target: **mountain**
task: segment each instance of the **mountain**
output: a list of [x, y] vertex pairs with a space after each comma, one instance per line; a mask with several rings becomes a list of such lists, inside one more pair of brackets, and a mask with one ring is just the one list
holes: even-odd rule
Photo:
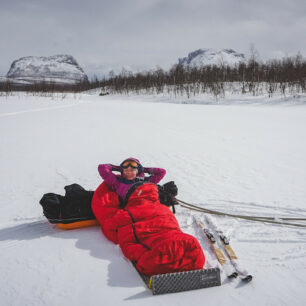
[[44, 81], [57, 84], [75, 84], [81, 81], [89, 81], [87, 76], [77, 62], [72, 56], [68, 55], [55, 55], [48, 57], [37, 57], [33, 56], [23, 57], [13, 62], [7, 74], [7, 78], [14, 83], [24, 84], [28, 84], [39, 83]]
[[199, 49], [188, 54], [188, 56], [183, 58], [179, 58], [178, 65], [186, 67], [187, 66], [195, 67], [199, 67], [209, 65], [219, 65], [217, 66], [224, 65], [233, 66], [238, 63], [246, 61], [244, 54], [235, 51], [231, 49], [224, 49], [218, 50], [210, 48], [204, 49]]

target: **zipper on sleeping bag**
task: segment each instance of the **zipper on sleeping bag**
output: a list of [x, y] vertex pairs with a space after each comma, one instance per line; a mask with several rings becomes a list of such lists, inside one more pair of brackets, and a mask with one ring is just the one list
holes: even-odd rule
[[152, 249], [145, 244], [140, 241], [137, 235], [135, 226], [134, 222], [135, 224], [135, 221], [133, 217], [133, 216], [129, 210], [125, 209], [122, 209], [128, 213], [132, 221], [132, 224], [133, 232], [136, 242], [143, 246], [145, 249], [150, 250]]
[[135, 183], [129, 188], [124, 200], [119, 196], [118, 195], [120, 206], [121, 208], [128, 213], [132, 221], [132, 224], [133, 232], [136, 242], [143, 246], [145, 249], [150, 250], [152, 249], [145, 244], [140, 241], [137, 235], [135, 225], [135, 220], [132, 214], [129, 210], [125, 209], [125, 205], [126, 206], [131, 195], [138, 187], [144, 184], [152, 184], [152, 183], [144, 181], [139, 181]]

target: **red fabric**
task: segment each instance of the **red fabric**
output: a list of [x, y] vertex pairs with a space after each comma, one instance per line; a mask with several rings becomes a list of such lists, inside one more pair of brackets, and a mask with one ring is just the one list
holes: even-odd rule
[[107, 238], [120, 246], [125, 256], [130, 260], [136, 263], [137, 268], [142, 274], [150, 275], [199, 269], [203, 268], [205, 260], [204, 254], [198, 241], [192, 236], [182, 232], [174, 215], [170, 209], [159, 202], [157, 185], [149, 183], [139, 186], [132, 194], [129, 199], [128, 203], [124, 209], [120, 209], [118, 197], [104, 182], [97, 189], [94, 194], [92, 202], [92, 208], [95, 215], [101, 226], [102, 231]]

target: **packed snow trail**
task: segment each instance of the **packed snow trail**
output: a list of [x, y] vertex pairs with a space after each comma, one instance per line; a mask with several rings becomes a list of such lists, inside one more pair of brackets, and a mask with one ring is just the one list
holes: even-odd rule
[[[306, 186], [306, 106], [285, 104], [264, 105], [265, 100], [253, 105], [199, 105], [156, 103], [135, 97], [103, 97], [84, 95], [53, 98], [28, 96], [21, 93], [10, 97], [0, 97], [0, 164], [0, 195], [2, 204], [0, 208], [0, 251], [1, 265], [0, 295], [4, 305], [49, 305], [70, 303], [76, 305], [103, 303], [141, 305], [185, 305], [192, 300], [196, 305], [208, 301], [211, 306], [224, 304], [224, 296], [228, 305], [303, 305], [305, 300], [306, 230], [218, 217], [214, 217], [218, 225], [231, 239], [231, 243], [242, 262], [257, 277], [249, 284], [243, 287], [238, 280], [226, 281], [219, 287], [154, 297], [145, 287], [118, 247], [105, 239], [98, 227], [69, 231], [62, 231], [47, 223], [42, 214], [42, 210], [38, 202], [45, 192], [64, 193], [64, 186], [75, 182], [87, 189], [95, 189], [101, 182], [97, 169], [98, 163], [107, 162], [118, 164], [127, 156], [135, 156], [146, 166], [158, 166], [167, 169], [167, 174], [163, 182], [174, 180], [179, 187], [179, 197], [191, 203], [198, 203], [209, 209], [250, 214], [274, 214], [275, 210], [281, 215], [305, 215]], [[195, 213], [178, 207], [176, 216], [183, 231], [199, 236], [191, 221]], [[212, 265], [217, 264], [208, 251], [207, 256]], [[4, 115], [14, 112], [19, 115]]]

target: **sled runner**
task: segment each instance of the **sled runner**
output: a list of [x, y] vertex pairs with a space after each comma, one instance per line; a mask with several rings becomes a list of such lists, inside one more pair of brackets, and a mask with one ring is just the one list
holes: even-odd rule
[[70, 223], [57, 223], [57, 226], [62, 229], [65, 230], [77, 229], [80, 228], [93, 226], [97, 226], [99, 225], [98, 221], [94, 219], [95, 220], [90, 220], [78, 221]]

